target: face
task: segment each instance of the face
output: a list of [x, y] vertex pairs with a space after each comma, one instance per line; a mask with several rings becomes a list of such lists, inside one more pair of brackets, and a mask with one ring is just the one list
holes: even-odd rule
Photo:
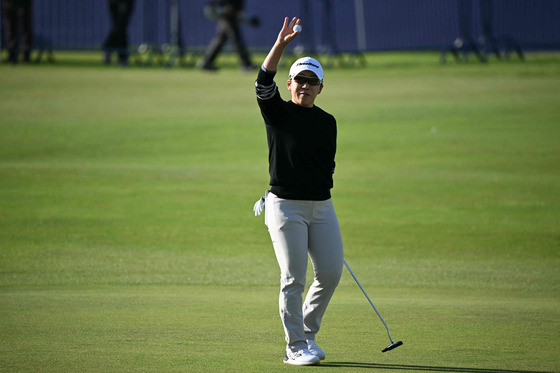
[[[314, 86], [310, 85], [309, 82], [304, 82], [303, 84], [295, 79], [291, 79], [287, 81], [287, 86], [291, 93], [292, 101], [296, 104], [304, 107], [309, 108], [313, 107], [317, 95], [321, 93], [323, 87], [322, 83], [318, 85]], [[305, 70], [299, 73], [297, 76], [300, 76], [317, 78], [313, 72]]]

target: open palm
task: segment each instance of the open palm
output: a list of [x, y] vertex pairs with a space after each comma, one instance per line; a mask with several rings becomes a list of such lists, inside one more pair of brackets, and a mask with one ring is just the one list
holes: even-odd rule
[[296, 24], [300, 24], [300, 19], [295, 17], [288, 23], [288, 17], [285, 17], [283, 27], [278, 36], [278, 41], [282, 44], [288, 44], [300, 33], [296, 31], [294, 33], [293, 28]]

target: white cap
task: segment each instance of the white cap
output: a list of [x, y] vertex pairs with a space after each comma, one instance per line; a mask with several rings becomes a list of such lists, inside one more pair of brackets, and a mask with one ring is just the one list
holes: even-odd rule
[[309, 57], [303, 57], [294, 62], [290, 69], [289, 74], [289, 79], [293, 79], [296, 76], [303, 71], [310, 71], [314, 73], [322, 82], [323, 80], [323, 69], [320, 63], [316, 59]]

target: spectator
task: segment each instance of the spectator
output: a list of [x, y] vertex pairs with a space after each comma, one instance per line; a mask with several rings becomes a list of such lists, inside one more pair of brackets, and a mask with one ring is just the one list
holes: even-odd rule
[[258, 17], [245, 18], [243, 14], [244, 5], [242, 0], [219, 0], [209, 2], [205, 8], [205, 15], [206, 17], [217, 21], [217, 29], [214, 37], [207, 48], [205, 55], [204, 60], [199, 63], [199, 68], [209, 71], [213, 71], [217, 70], [214, 62], [228, 40], [232, 40], [240, 57], [243, 70], [248, 71], [254, 70], [255, 66], [252, 64], [250, 56], [240, 31], [239, 26], [239, 22], [245, 22], [258, 27], [259, 21]]
[[119, 65], [124, 66], [128, 65], [128, 59], [129, 55], [128, 50], [128, 27], [134, 4], [134, 0], [109, 0], [109, 6], [112, 24], [112, 28], [103, 45], [105, 53], [104, 64], [111, 64], [111, 57], [112, 53], [117, 53]]
[[[6, 22], [5, 28], [6, 32], [6, 38], [8, 53], [8, 61], [15, 65], [18, 61], [18, 55], [20, 51], [24, 62], [30, 62], [30, 58], [33, 39], [32, 14], [32, 0], [3, 0], [2, 4], [5, 16]], [[21, 38], [19, 37], [21, 31]]]

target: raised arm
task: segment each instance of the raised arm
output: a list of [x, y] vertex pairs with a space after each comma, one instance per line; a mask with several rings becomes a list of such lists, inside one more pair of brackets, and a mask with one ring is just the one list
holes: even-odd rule
[[264, 61], [263, 66], [266, 70], [271, 71], [277, 71], [279, 62], [286, 47], [299, 33], [299, 31], [293, 31], [293, 27], [297, 24], [300, 24], [300, 19], [295, 17], [289, 22], [288, 16], [284, 19], [284, 23], [275, 43], [268, 54]]

